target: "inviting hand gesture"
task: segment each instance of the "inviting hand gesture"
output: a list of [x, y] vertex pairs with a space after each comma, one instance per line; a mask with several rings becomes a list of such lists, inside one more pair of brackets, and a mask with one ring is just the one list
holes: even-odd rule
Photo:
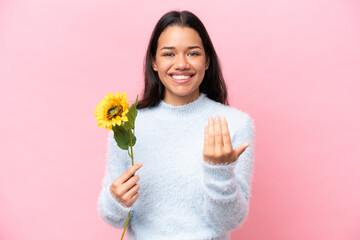
[[235, 162], [250, 144], [249, 142], [245, 142], [235, 149], [232, 148], [231, 140], [227, 124], [226, 119], [223, 117], [216, 116], [216, 118], [210, 117], [208, 123], [205, 128], [204, 149], [203, 151], [204, 161], [213, 164], [222, 164]]

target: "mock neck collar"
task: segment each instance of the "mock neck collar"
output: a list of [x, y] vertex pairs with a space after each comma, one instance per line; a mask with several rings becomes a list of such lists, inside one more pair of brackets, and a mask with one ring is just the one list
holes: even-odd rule
[[204, 106], [208, 99], [205, 93], [200, 93], [199, 97], [195, 100], [192, 102], [182, 105], [175, 105], [169, 104], [161, 100], [158, 106], [159, 111], [170, 116], [175, 116], [180, 117], [184, 116], [191, 115], [201, 112], [204, 108]]

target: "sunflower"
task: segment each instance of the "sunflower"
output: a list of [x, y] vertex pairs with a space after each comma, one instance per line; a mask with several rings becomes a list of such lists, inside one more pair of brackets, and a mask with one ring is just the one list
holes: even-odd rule
[[117, 91], [116, 95], [109, 93], [109, 95], [105, 95], [105, 99], [102, 99], [100, 103], [96, 105], [96, 110], [94, 111], [99, 128], [101, 127], [105, 127], [105, 129], [111, 130], [113, 126], [118, 125], [120, 126], [123, 122], [127, 122], [128, 120], [127, 113], [129, 112], [128, 108], [130, 103], [127, 100], [126, 91], [121, 94]]

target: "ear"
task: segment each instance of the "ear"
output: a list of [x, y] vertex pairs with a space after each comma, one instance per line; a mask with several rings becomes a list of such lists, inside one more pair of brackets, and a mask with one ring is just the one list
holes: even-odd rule
[[153, 58], [151, 58], [152, 67], [154, 71], [158, 71], [155, 59]]
[[205, 69], [207, 70], [209, 67], [210, 62], [210, 58], [208, 57], [207, 57], [205, 66], [207, 67]]

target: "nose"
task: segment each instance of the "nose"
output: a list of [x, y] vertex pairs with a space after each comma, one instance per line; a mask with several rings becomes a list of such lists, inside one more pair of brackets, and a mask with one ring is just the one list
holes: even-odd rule
[[189, 65], [185, 56], [181, 55], [179, 55], [176, 57], [175, 64], [175, 69], [185, 69], [189, 68]]

